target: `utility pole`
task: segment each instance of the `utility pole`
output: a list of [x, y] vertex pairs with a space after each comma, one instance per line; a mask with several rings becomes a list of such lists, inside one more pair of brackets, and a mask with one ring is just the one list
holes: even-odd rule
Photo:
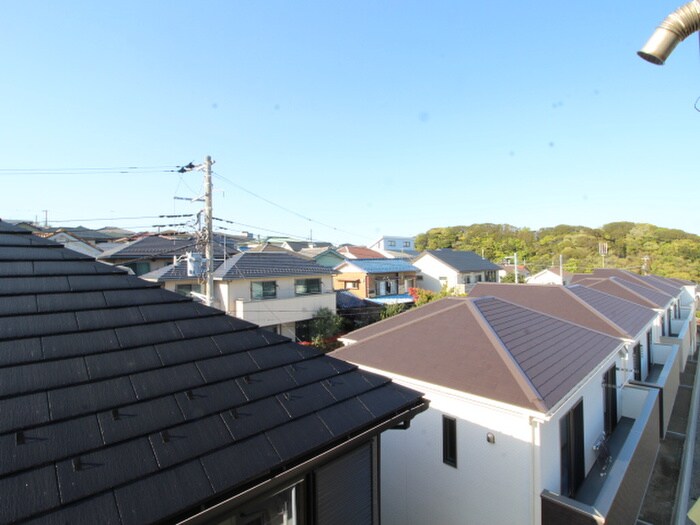
[[564, 285], [563, 266], [563, 256], [561, 253], [559, 256], [559, 265], [560, 275], [562, 283], [562, 285]]
[[517, 252], [515, 252], [514, 255], [514, 270], [515, 284], [518, 284], [518, 267]]
[[212, 195], [212, 180], [211, 173], [212, 161], [211, 156], [207, 156], [204, 164], [205, 182], [205, 238], [206, 242], [205, 251], [205, 257], [207, 261], [206, 268], [206, 280], [205, 287], [206, 305], [210, 307], [213, 303], [213, 282], [214, 260], [213, 212]]

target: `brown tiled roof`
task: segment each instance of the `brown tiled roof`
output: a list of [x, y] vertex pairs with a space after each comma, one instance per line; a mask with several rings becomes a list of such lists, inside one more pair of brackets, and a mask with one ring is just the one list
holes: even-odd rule
[[625, 331], [625, 336], [635, 340], [640, 334], [658, 315], [653, 309], [603, 292], [598, 290], [580, 285], [570, 285], [569, 292], [575, 295]]
[[333, 355], [351, 362], [490, 399], [546, 413], [567, 396], [572, 389], [620, 346], [621, 340], [497, 298], [485, 297], [473, 299], [447, 298], [438, 302], [430, 309], [426, 307], [394, 317], [392, 323], [384, 323], [382, 330], [354, 344], [335, 351]]
[[657, 306], [654, 302], [635, 292], [628, 287], [622, 282], [611, 279], [598, 279], [590, 278], [575, 281], [575, 284], [579, 284], [616, 296], [646, 307], [656, 308]]
[[573, 294], [566, 287], [546, 285], [525, 285], [490, 283], [478, 283], [469, 293], [470, 297], [494, 296], [541, 312], [615, 337], [628, 337], [627, 333], [619, 326]]
[[337, 250], [342, 256], [356, 259], [380, 259], [387, 258], [382, 254], [374, 250], [365, 247], [355, 246], [345, 246]]

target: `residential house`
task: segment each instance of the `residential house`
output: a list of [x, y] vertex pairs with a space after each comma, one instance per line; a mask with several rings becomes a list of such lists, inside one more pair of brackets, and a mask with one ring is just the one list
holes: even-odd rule
[[333, 278], [334, 289], [347, 291], [360, 298], [381, 304], [402, 303], [413, 303], [413, 298], [409, 293], [410, 288], [416, 287], [417, 268], [403, 259], [349, 259], [335, 267], [336, 274]]
[[[659, 389], [632, 384], [620, 370], [628, 368], [626, 340], [497, 297], [445, 298], [348, 334], [347, 339], [357, 341], [330, 354], [371, 371], [381, 371], [401, 384], [422, 390], [432, 405], [425, 415], [415, 419], [408, 431], [382, 440], [382, 521], [383, 525], [437, 523], [551, 524], [572, 523], [634, 523], [654, 464], [660, 437]], [[589, 319], [612, 328], [589, 311]], [[605, 433], [611, 423], [615, 427], [608, 440]]]
[[515, 265], [511, 264], [501, 264], [500, 266], [501, 268], [498, 273], [499, 275], [499, 282], [502, 282], [508, 275], [513, 277], [512, 281], [515, 282], [516, 267], [517, 269], [517, 277], [518, 283], [523, 283], [530, 276], [530, 272], [527, 266], [522, 264]]
[[[174, 258], [184, 258], [188, 252], [204, 253], [204, 246], [193, 236], [178, 237], [170, 236], [148, 235], [117, 246], [99, 255], [98, 260], [112, 264], [124, 266], [132, 269], [137, 276], [165, 267], [173, 263]], [[214, 261], [222, 261], [226, 258], [238, 253], [235, 243], [230, 241], [227, 237], [216, 235], [214, 242]]]
[[[669, 423], [672, 410], [680, 384], [680, 372], [684, 366], [680, 344], [661, 343], [661, 316], [655, 310], [597, 290], [578, 285], [564, 286], [539, 285], [519, 286], [508, 284], [480, 283], [473, 288], [470, 297], [493, 296], [609, 335], [624, 340], [626, 353], [625, 367], [615, 372], [622, 375], [622, 381], [659, 388], [660, 392], [659, 416], [662, 424], [660, 437], [664, 437]], [[615, 419], [606, 420], [606, 434], [611, 436], [615, 425]]]
[[72, 234], [65, 232], [59, 232], [45, 237], [44, 238], [60, 244], [69, 249], [88, 256], [95, 258], [101, 254], [102, 254], [102, 250], [94, 245], [87, 242]]
[[460, 294], [468, 293], [472, 286], [479, 282], [499, 282], [499, 272], [501, 267], [481, 257], [474, 252], [449, 249], [423, 251], [412, 263], [420, 270], [418, 285], [421, 288], [433, 291], [439, 291], [443, 288], [453, 289]]
[[315, 248], [331, 248], [333, 247], [332, 243], [328, 242], [308, 241], [294, 241], [288, 240], [281, 243], [281, 247], [287, 250], [295, 252], [299, 252], [304, 249]]
[[[309, 323], [319, 309], [324, 308], [336, 313], [336, 301], [333, 289], [333, 270], [319, 265], [309, 259], [285, 250], [281, 252], [242, 252], [232, 256], [214, 271], [214, 306], [223, 310], [230, 315], [240, 318], [292, 339], [306, 341], [310, 340]], [[199, 272], [188, 271], [186, 263], [175, 266], [169, 266], [141, 276], [147, 280], [163, 283], [166, 289], [185, 294], [192, 291], [200, 294], [203, 289], [204, 267]]]
[[73, 523], [126, 525], [151, 523], [222, 524], [288, 523], [379, 524], [378, 448], [383, 435], [400, 432], [427, 403], [417, 392], [269, 332], [125, 273], [0, 221], [0, 523], [62, 524]]
[[554, 285], [567, 285], [571, 283], [571, 278], [573, 274], [557, 266], [552, 266], [552, 267], [544, 269], [526, 278], [525, 282], [528, 284], [534, 284], [539, 285], [543, 284]]
[[346, 259], [334, 249], [329, 247], [324, 248], [306, 248], [299, 250], [299, 254], [312, 259], [318, 264], [326, 267], [333, 268], [344, 261]]
[[572, 277], [572, 282], [608, 293], [655, 309], [661, 315], [661, 343], [679, 344], [682, 354], [682, 370], [684, 370], [688, 357], [695, 352], [696, 338], [695, 301], [691, 298], [693, 285], [656, 276], [640, 276], [624, 270], [598, 269], [592, 274], [577, 274]]
[[368, 248], [382, 252], [386, 251], [391, 252], [411, 252], [415, 255], [418, 255], [415, 245], [415, 237], [391, 236], [383, 236], [368, 246]]
[[345, 259], [381, 259], [388, 258], [383, 253], [366, 247], [346, 245], [337, 249], [337, 252]]

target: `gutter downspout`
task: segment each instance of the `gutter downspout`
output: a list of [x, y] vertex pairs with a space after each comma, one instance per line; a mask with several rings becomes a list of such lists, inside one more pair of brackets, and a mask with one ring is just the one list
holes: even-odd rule
[[668, 57], [679, 43], [693, 33], [700, 30], [700, 0], [692, 0], [672, 13], [660, 24], [644, 46], [638, 53], [641, 58], [657, 65], [663, 65]]

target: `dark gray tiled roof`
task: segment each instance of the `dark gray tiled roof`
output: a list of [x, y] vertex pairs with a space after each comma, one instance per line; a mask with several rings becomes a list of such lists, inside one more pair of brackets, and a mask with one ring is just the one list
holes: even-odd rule
[[428, 250], [424, 252], [417, 259], [424, 254], [429, 254], [451, 267], [459, 272], [470, 272], [479, 271], [500, 270], [501, 267], [481, 257], [474, 252], [449, 249], [441, 249], [439, 250]]
[[295, 252], [298, 252], [303, 249], [310, 248], [332, 248], [332, 243], [328, 242], [321, 242], [299, 241], [287, 241], [286, 243], [289, 247], [289, 248]]
[[598, 290], [580, 285], [571, 285], [566, 288], [581, 299], [605, 316], [627, 333], [627, 337], [633, 339], [637, 337], [640, 333], [653, 319], [657, 317], [657, 313], [652, 309], [603, 292]]
[[[151, 258], [169, 259], [175, 256], [183, 255], [187, 252], [197, 251], [197, 240], [193, 238], [170, 238], [153, 235], [134, 240], [101, 253], [98, 258], [105, 261], [135, 258]], [[223, 238], [216, 237], [214, 244], [214, 256], [218, 259], [223, 259], [225, 253], [230, 256], [238, 252], [233, 242], [225, 244]]]
[[289, 252], [242, 252], [232, 257], [218, 267], [214, 273], [214, 278], [222, 280], [253, 279], [292, 276], [325, 275], [334, 273], [333, 269], [317, 264], [314, 260]]
[[349, 338], [358, 342], [334, 351], [332, 355], [360, 364], [456, 390], [546, 413], [560, 402], [587, 376], [622, 344], [622, 340], [493, 297], [484, 297], [476, 299], [460, 298], [443, 299], [349, 334]]
[[397, 417], [410, 418], [411, 410], [426, 406], [419, 394], [254, 326], [95, 261], [0, 221], [0, 523], [148, 523], [186, 516], [268, 480], [318, 454]]

